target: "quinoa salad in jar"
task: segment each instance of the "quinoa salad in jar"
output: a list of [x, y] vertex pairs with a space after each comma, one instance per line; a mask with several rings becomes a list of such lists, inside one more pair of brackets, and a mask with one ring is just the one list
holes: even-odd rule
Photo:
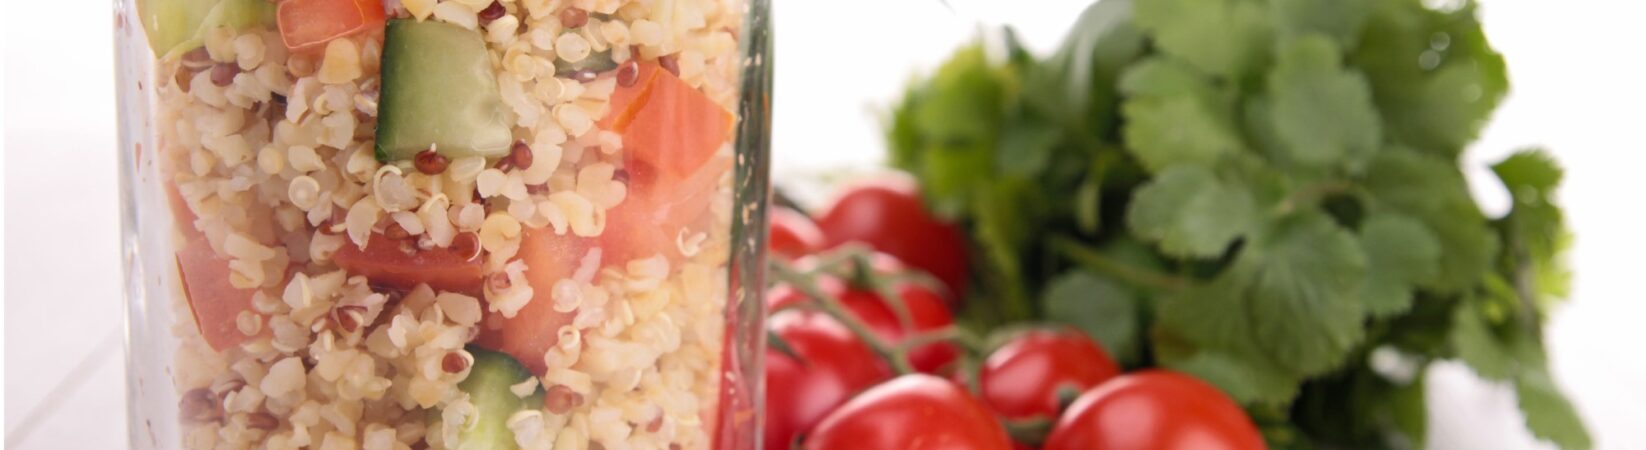
[[722, 0], [117, 0], [128, 269], [129, 410], [132, 448], [237, 449], [740, 449], [754, 435], [759, 346], [738, 329], [758, 328], [758, 290], [740, 267], [759, 267], [764, 214], [764, 148], [745, 152], [746, 73], [763, 64], [746, 46], [746, 24], [765, 7], [763, 1]]

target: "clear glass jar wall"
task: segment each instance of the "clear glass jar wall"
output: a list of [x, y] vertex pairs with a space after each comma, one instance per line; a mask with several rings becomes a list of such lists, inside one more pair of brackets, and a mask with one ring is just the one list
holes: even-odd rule
[[771, 50], [763, 0], [116, 0], [123, 213], [128, 299], [128, 411], [132, 449], [650, 449], [753, 448], [757, 440], [762, 344], [760, 291], [763, 264]]

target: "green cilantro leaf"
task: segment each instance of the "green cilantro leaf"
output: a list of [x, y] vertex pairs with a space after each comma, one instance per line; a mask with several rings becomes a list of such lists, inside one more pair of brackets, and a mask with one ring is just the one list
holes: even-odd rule
[[1135, 235], [1158, 242], [1165, 254], [1183, 257], [1214, 257], [1222, 254], [1231, 242], [1253, 229], [1258, 219], [1258, 213], [1252, 195], [1240, 184], [1218, 179], [1211, 170], [1199, 165], [1177, 165], [1165, 171], [1137, 190], [1127, 215], [1128, 225]]
[[1073, 271], [1052, 280], [1045, 289], [1042, 298], [1042, 308], [1049, 319], [1073, 326], [1099, 342], [1109, 354], [1124, 365], [1134, 364], [1139, 358], [1139, 305], [1135, 295], [1109, 278], [1084, 271]]
[[959, 214], [970, 200], [977, 183], [993, 174], [998, 157], [993, 153], [999, 142], [1001, 116], [1008, 98], [1008, 74], [988, 61], [981, 45], [974, 44], [958, 50], [933, 76], [929, 82], [913, 87], [893, 110], [888, 129], [891, 163], [908, 170], [921, 179], [924, 196], [941, 213], [951, 217]]
[[1300, 375], [1315, 375], [1339, 366], [1349, 350], [1362, 340], [1365, 308], [1359, 295], [1366, 277], [1366, 257], [1354, 236], [1320, 212], [1307, 211], [1275, 223], [1256, 236], [1242, 251], [1226, 274], [1243, 295], [1247, 318], [1253, 324], [1256, 343], [1273, 355], [1281, 365]]
[[1459, 293], [1474, 286], [1485, 272], [1498, 249], [1498, 240], [1486, 224], [1455, 164], [1439, 158], [1396, 148], [1377, 152], [1368, 168], [1363, 184], [1377, 206], [1409, 216], [1423, 222], [1439, 239], [1441, 246], [1440, 268], [1438, 276], [1421, 286], [1443, 293]]
[[[1520, 151], [1492, 166], [1494, 173], [1508, 186], [1516, 188], [1512, 193], [1519, 194], [1532, 194], [1544, 201], [1562, 181], [1564, 177], [1564, 171], [1544, 149], [1530, 149]], [[1521, 192], [1519, 188], [1529, 189], [1534, 192]]]
[[1271, 363], [1260, 354], [1248, 353], [1228, 353], [1212, 350], [1197, 352], [1185, 358], [1166, 361], [1165, 366], [1191, 375], [1217, 386], [1237, 402], [1245, 404], [1262, 404], [1279, 405], [1291, 401], [1298, 393], [1299, 379]]
[[1565, 450], [1586, 450], [1592, 448], [1593, 443], [1578, 413], [1571, 403], [1564, 397], [1546, 369], [1540, 368], [1522, 371], [1514, 382], [1518, 404], [1525, 417], [1527, 426], [1534, 436], [1550, 441]]
[[1354, 48], [1358, 42], [1361, 30], [1376, 0], [1269, 0], [1270, 9], [1276, 18], [1277, 34], [1283, 39], [1291, 39], [1313, 34], [1328, 36], [1342, 48]]
[[[1003, 107], [1005, 81], [999, 68], [990, 63], [981, 45], [975, 45], [958, 51], [951, 60], [938, 69], [927, 89], [929, 94], [922, 97], [923, 102], [913, 112], [930, 139], [937, 141], [954, 141], [993, 143]], [[943, 95], [960, 92], [966, 95]]]
[[[1269, 372], [1267, 365], [1286, 375], [1282, 380], [1318, 375], [1341, 365], [1349, 352], [1364, 337], [1361, 322], [1366, 314], [1358, 294], [1365, 279], [1366, 259], [1353, 235], [1323, 214], [1311, 210], [1279, 221], [1253, 237], [1227, 271], [1210, 283], [1161, 301], [1158, 307], [1159, 331], [1183, 340], [1189, 348], [1219, 352], [1243, 361], [1257, 359], [1264, 362], [1241, 366], [1243, 372]], [[1191, 351], [1182, 351], [1182, 364], [1193, 356]], [[1220, 370], [1237, 371], [1228, 364], [1217, 364]], [[1263, 389], [1264, 393], [1275, 394], [1279, 390]]]
[[1399, 440], [1409, 448], [1424, 448], [1427, 435], [1426, 379], [1420, 372], [1417, 377], [1404, 386], [1396, 386], [1393, 393], [1384, 400], [1384, 414], [1398, 435], [1390, 437]]
[[1545, 306], [1551, 301], [1565, 297], [1569, 286], [1569, 274], [1561, 257], [1570, 240], [1570, 234], [1565, 230], [1563, 214], [1555, 202], [1555, 190], [1563, 178], [1563, 170], [1543, 150], [1524, 150], [1492, 166], [1493, 170], [1509, 191], [1514, 201], [1513, 209], [1503, 221], [1507, 224], [1506, 239], [1515, 251], [1523, 254], [1521, 263], [1530, 267], [1533, 272], [1539, 304]]
[[1004, 175], [1016, 177], [1034, 177], [1040, 174], [1050, 162], [1062, 136], [1060, 130], [1051, 124], [1045, 122], [1029, 120], [1020, 116], [1006, 120], [1010, 123], [1001, 132], [999, 148], [996, 153], [996, 166]]
[[1140, 61], [1127, 68], [1120, 80], [1119, 88], [1122, 93], [1135, 97], [1163, 97], [1184, 96], [1209, 99], [1219, 95], [1219, 90], [1206, 76], [1178, 60], [1170, 58], [1155, 57]]
[[1281, 159], [1312, 167], [1334, 166], [1347, 161], [1352, 167], [1372, 153], [1380, 142], [1380, 126], [1365, 79], [1359, 73], [1341, 68], [1341, 54], [1333, 42], [1319, 35], [1310, 35], [1298, 39], [1284, 46], [1268, 78], [1273, 129], [1281, 142]]
[[1163, 366], [1205, 379], [1244, 404], [1273, 447], [1407, 448], [1424, 446], [1424, 382], [1372, 368], [1374, 348], [1396, 348], [1420, 367], [1444, 358], [1458, 359], [1486, 378], [1515, 384], [1532, 433], [1570, 449], [1591, 446], [1577, 416], [1549, 379], [1539, 331], [1554, 300], [1564, 296], [1570, 278], [1561, 256], [1571, 240], [1555, 195], [1563, 172], [1541, 151], [1522, 152], [1492, 167], [1515, 201], [1507, 216], [1488, 219], [1478, 208], [1459, 168], [1459, 154], [1475, 137], [1509, 87], [1502, 58], [1485, 40], [1473, 1], [1433, 10], [1427, 0], [1095, 0], [1053, 55], [1037, 56], [1005, 33], [1004, 59], [976, 43], [963, 48], [932, 76], [914, 83], [887, 121], [892, 163], [918, 178], [929, 207], [966, 229], [976, 279], [959, 322], [988, 331], [1036, 320], [1067, 323], [1083, 330], [1131, 367]]
[[1153, 33], [1156, 43], [1164, 53], [1179, 58], [1203, 72], [1229, 78], [1238, 78], [1267, 62], [1273, 31], [1266, 9], [1261, 2], [1249, 0], [1136, 0], [1136, 22], [1147, 31]]
[[1146, 169], [1154, 173], [1174, 164], [1212, 164], [1225, 155], [1244, 148], [1233, 119], [1233, 109], [1224, 92], [1188, 67], [1170, 60], [1152, 59], [1135, 64], [1122, 76], [1121, 91], [1132, 97], [1121, 105], [1121, 111], [1126, 120], [1122, 133], [1127, 143], [1127, 148]]
[[1221, 279], [1159, 300], [1156, 304], [1156, 323], [1151, 335], [1152, 348], [1159, 363], [1163, 366], [1193, 375], [1215, 385], [1240, 403], [1282, 405], [1292, 400], [1298, 393], [1300, 377], [1278, 364], [1254, 339], [1254, 324], [1246, 311], [1247, 299], [1243, 298], [1228, 279]]
[[1500, 340], [1487, 322], [1480, 307], [1467, 297], [1454, 313], [1451, 333], [1449, 339], [1457, 357], [1483, 378], [1494, 380], [1506, 380], [1512, 377], [1517, 367], [1516, 357], [1513, 350], [1505, 343]]
[[1362, 292], [1368, 313], [1381, 317], [1406, 311], [1412, 304], [1414, 286], [1426, 283], [1438, 275], [1441, 247], [1440, 241], [1420, 222], [1398, 214], [1384, 213], [1369, 217], [1362, 223], [1359, 239], [1368, 261], [1367, 281]]
[[1052, 122], [1077, 132], [1091, 133], [1100, 139], [1108, 139], [1117, 109], [1117, 81], [1122, 70], [1144, 51], [1144, 36], [1131, 19], [1133, 7], [1131, 0], [1103, 0], [1092, 4], [1082, 14], [1054, 54], [1040, 64], [1034, 65], [1025, 76], [1024, 94], [1026, 105]]
[[1447, 158], [1456, 157], [1477, 134], [1508, 89], [1505, 61], [1487, 43], [1472, 2], [1456, 10], [1444, 12], [1427, 9], [1421, 0], [1387, 0], [1377, 2], [1362, 31], [1360, 45], [1350, 56], [1350, 63], [1361, 68], [1371, 83], [1387, 140]]

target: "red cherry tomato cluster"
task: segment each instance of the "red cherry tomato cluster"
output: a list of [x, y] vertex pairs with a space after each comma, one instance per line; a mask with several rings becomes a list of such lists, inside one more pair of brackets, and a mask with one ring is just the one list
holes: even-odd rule
[[853, 242], [865, 244], [905, 262], [940, 279], [948, 290], [957, 295], [964, 293], [969, 272], [965, 236], [958, 226], [935, 217], [928, 212], [913, 180], [900, 177], [891, 177], [860, 182], [843, 190], [817, 217], [828, 247], [835, 247]]
[[1060, 327], [1022, 329], [991, 350], [956, 327], [952, 307], [966, 280], [965, 240], [955, 227], [928, 214], [911, 184], [889, 181], [860, 184], [842, 193], [815, 222], [792, 209], [774, 212], [770, 237], [776, 284], [768, 293], [770, 343], [765, 370], [767, 388], [764, 447], [769, 449], [842, 450], [1001, 450], [1012, 449], [1081, 450], [1133, 449], [1142, 450], [1265, 449], [1261, 434], [1239, 406], [1215, 387], [1184, 374], [1150, 369], [1127, 375], [1099, 344], [1077, 330]]

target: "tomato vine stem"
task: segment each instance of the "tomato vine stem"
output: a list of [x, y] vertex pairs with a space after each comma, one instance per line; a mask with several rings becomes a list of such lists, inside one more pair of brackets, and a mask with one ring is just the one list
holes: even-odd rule
[[770, 266], [778, 281], [792, 286], [806, 294], [819, 309], [839, 322], [865, 343], [879, 356], [886, 361], [898, 375], [917, 373], [905, 354], [876, 335], [872, 331], [863, 321], [847, 310], [841, 300], [822, 290], [813, 277], [792, 267], [786, 262], [773, 260]]

